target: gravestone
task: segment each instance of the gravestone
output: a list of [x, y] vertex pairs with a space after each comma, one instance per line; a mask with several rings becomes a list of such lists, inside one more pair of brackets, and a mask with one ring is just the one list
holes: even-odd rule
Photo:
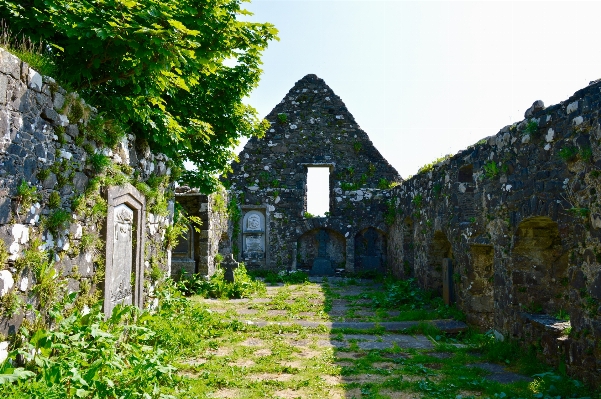
[[128, 184], [121, 187], [111, 187], [105, 192], [108, 206], [106, 228], [106, 264], [104, 288], [104, 310], [106, 317], [109, 317], [114, 307], [119, 304], [143, 307], [143, 254], [145, 231], [145, 220], [144, 216], [145, 200], [143, 196], [136, 188]]
[[332, 266], [331, 262], [327, 256], [327, 245], [329, 241], [329, 236], [326, 230], [322, 229], [317, 235], [318, 245], [318, 257], [314, 260], [312, 268], [309, 274], [316, 276], [335, 276], [335, 270]]
[[231, 283], [234, 283], [235, 281], [234, 273], [235, 269], [239, 266], [239, 263], [235, 261], [232, 254], [230, 254], [226, 256], [226, 257], [221, 263], [221, 267], [223, 268], [224, 272], [224, 280]]

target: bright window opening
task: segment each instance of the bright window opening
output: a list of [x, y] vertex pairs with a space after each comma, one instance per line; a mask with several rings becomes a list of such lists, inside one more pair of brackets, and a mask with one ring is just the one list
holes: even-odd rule
[[329, 181], [330, 167], [308, 167], [307, 182], [307, 212], [314, 216], [326, 216], [326, 213], [329, 213], [330, 198]]

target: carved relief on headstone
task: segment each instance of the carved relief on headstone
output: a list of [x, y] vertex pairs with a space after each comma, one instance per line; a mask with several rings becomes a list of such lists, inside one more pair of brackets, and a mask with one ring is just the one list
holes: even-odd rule
[[110, 301], [114, 304], [123, 304], [128, 305], [132, 304], [132, 295], [131, 278], [133, 261], [132, 250], [133, 212], [125, 203], [115, 207], [114, 214], [113, 265], [120, 265], [112, 275], [109, 284], [109, 289]]
[[252, 214], [248, 217], [247, 222], [247, 230], [262, 230], [261, 227], [261, 219], [259, 215], [255, 214]]
[[115, 306], [119, 304], [143, 306], [143, 254], [145, 231], [145, 221], [144, 214], [145, 200], [141, 193], [131, 185], [126, 185], [121, 187], [111, 187], [107, 190], [106, 195], [108, 205], [106, 235], [106, 264], [104, 288], [104, 311], [107, 317], [109, 316]]

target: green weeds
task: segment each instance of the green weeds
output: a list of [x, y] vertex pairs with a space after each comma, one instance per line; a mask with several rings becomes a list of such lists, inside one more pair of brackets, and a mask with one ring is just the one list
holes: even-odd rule
[[265, 294], [265, 285], [260, 281], [254, 279], [248, 274], [244, 265], [240, 264], [234, 271], [234, 282], [231, 283], [224, 280], [224, 270], [218, 269], [208, 280], [199, 275], [186, 276], [182, 276], [178, 284], [179, 290], [185, 295], [198, 295], [207, 298], [219, 298], [223, 299], [244, 298], [249, 298], [257, 296], [261, 296]]
[[490, 161], [483, 165], [484, 175], [485, 177], [489, 179], [493, 179], [499, 175], [500, 171], [500, 170], [496, 162], [492, 161]]

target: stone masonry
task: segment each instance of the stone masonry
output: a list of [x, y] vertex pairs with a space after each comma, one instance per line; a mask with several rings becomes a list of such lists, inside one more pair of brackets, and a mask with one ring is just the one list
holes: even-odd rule
[[[83, 308], [92, 306], [106, 294], [105, 309], [109, 311], [115, 303], [132, 303], [146, 308], [157, 304], [152, 292], [159, 273], [169, 271], [168, 250], [163, 244], [164, 231], [171, 220], [168, 208], [153, 214], [152, 207], [136, 187], [144, 188], [148, 179], [169, 175], [168, 159], [163, 154], [152, 154], [147, 145], [136, 141], [134, 136], [128, 135], [113, 148], [107, 148], [85, 136], [88, 122], [94, 118], [96, 110], [83, 102], [76, 93], [68, 93], [49, 77], [44, 77], [4, 49], [0, 49], [0, 260], [0, 335], [13, 334], [25, 319], [32, 321], [36, 315], [27, 305], [43, 313], [45, 304], [40, 300], [36, 286], [45, 278], [50, 278], [60, 301], [69, 293], [79, 292], [72, 306]], [[98, 185], [99, 172], [90, 161], [95, 156], [109, 161], [112, 177], [120, 182], [115, 188]], [[46, 250], [52, 259], [51, 267], [41, 275], [42, 261], [21, 262], [28, 254]], [[30, 194], [18, 195], [18, 186], [26, 187]], [[160, 195], [165, 195], [168, 188], [159, 188]], [[105, 270], [105, 258], [110, 258], [109, 268]], [[105, 272], [109, 274], [110, 281], [104, 281]], [[111, 237], [107, 246], [107, 236]]]
[[[514, 339], [539, 348], [542, 358], [554, 364], [565, 363], [570, 374], [597, 385], [601, 374], [601, 205], [597, 197], [601, 191], [601, 83], [595, 81], [564, 102], [547, 108], [539, 100], [526, 112], [525, 119], [437, 164], [423, 168], [419, 174], [404, 182], [381, 156], [336, 95], [317, 76], [309, 75], [300, 80], [266, 118], [271, 125], [262, 139], [251, 138], [225, 181], [233, 198], [237, 199], [243, 215], [231, 240], [234, 254], [249, 267], [282, 270], [293, 267], [311, 268], [326, 263], [350, 273], [380, 269], [402, 279], [414, 278], [422, 288], [439, 292], [465, 312], [468, 322], [483, 330], [492, 330], [499, 339]], [[306, 218], [306, 168], [314, 166], [330, 167], [330, 212], [326, 218]], [[392, 189], [390, 182], [401, 183]]]
[[[307, 75], [297, 83], [266, 118], [271, 126], [261, 139], [251, 138], [240, 155], [240, 162], [233, 165], [233, 172], [226, 179], [231, 195], [238, 199], [243, 215], [240, 228], [241, 234], [234, 238], [233, 246], [239, 248], [238, 260], [244, 261], [249, 268], [257, 267], [273, 269], [300, 267], [310, 269], [319, 255], [319, 231], [327, 231], [323, 243], [327, 252], [323, 258], [331, 267], [353, 271], [384, 269], [386, 262], [386, 252], [383, 245], [386, 233], [383, 204], [391, 194], [383, 189], [402, 180], [394, 168], [383, 158], [342, 102], [323, 80], [314, 75]], [[328, 167], [330, 172], [329, 190], [330, 194], [329, 217], [309, 219], [306, 214], [307, 167]], [[360, 252], [367, 246], [364, 235], [369, 228], [371, 254]], [[372, 245], [375, 239], [380, 245]]]

